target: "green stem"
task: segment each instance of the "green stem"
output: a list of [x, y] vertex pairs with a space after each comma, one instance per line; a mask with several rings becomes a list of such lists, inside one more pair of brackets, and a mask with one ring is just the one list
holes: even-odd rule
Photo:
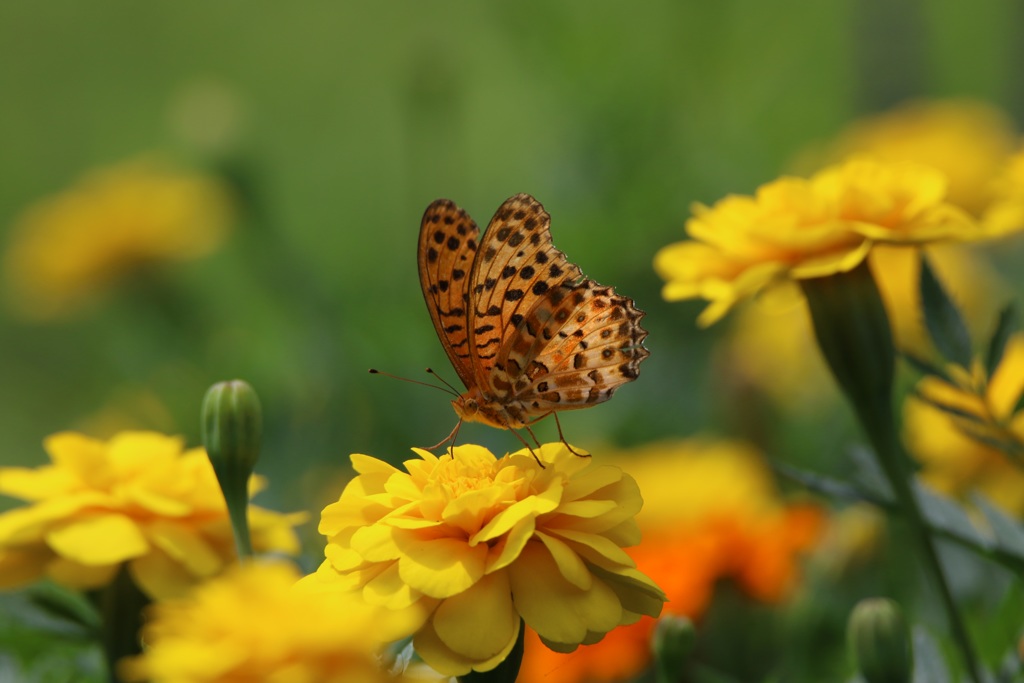
[[925, 566], [932, 576], [936, 585], [954, 637], [962, 654], [965, 666], [974, 683], [981, 683], [982, 678], [978, 661], [958, 605], [953, 595], [936, 549], [933, 537], [912, 487], [913, 477], [904, 454], [900, 448], [895, 425], [891, 412], [879, 410], [873, 415], [859, 415], [877, 454], [878, 460], [894, 493], [899, 508], [908, 522], [912, 533], [919, 543]]
[[247, 515], [248, 511], [248, 494], [246, 489], [247, 483], [243, 478], [239, 477], [232, 480], [233, 486], [229, 484], [228, 486], [239, 490], [229, 493], [226, 489], [224, 491], [233, 532], [236, 550], [239, 560], [251, 559], [254, 555]]
[[866, 262], [848, 272], [801, 282], [809, 307], [818, 344], [837, 382], [851, 404], [874, 449], [901, 511], [908, 521], [912, 535], [917, 539], [925, 567], [934, 579], [954, 638], [961, 652], [965, 666], [974, 683], [982, 683], [980, 668], [964, 622], [952, 594], [930, 532], [912, 487], [913, 477], [908, 460], [901, 447], [895, 423], [892, 397], [895, 360], [891, 331], [885, 309], [870, 269]]
[[118, 683], [117, 666], [118, 661], [127, 656], [138, 655], [141, 651], [141, 642], [139, 633], [142, 623], [142, 612], [149, 600], [133, 582], [126, 568], [122, 566], [110, 584], [91, 595], [101, 614], [100, 636], [111, 683]]

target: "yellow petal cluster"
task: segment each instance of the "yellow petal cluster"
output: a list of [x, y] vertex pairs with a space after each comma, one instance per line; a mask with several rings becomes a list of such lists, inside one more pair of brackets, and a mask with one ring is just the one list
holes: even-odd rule
[[948, 201], [979, 217], [991, 199], [991, 182], [1017, 145], [1017, 135], [1012, 121], [1006, 113], [986, 102], [968, 99], [911, 100], [890, 110], [856, 121], [840, 134], [832, 144], [827, 156], [836, 162], [858, 153], [889, 162], [912, 162], [929, 166], [943, 173], [949, 181]]
[[[235, 559], [233, 539], [225, 503], [210, 462], [202, 448], [183, 450], [182, 439], [152, 432], [123, 432], [104, 442], [78, 433], [66, 432], [47, 437], [44, 444], [53, 464], [34, 468], [0, 468], [0, 493], [27, 501], [27, 505], [0, 514], [0, 587], [8, 588], [28, 583], [44, 576], [74, 588], [89, 589], [107, 584], [124, 564], [138, 586], [154, 599], [179, 595], [197, 581], [217, 574]], [[249, 516], [254, 547], [258, 550], [296, 554], [299, 544], [292, 526], [305, 520], [302, 514], [284, 515], [250, 505]], [[253, 489], [262, 484], [254, 477]]]
[[15, 223], [3, 262], [12, 305], [22, 315], [35, 319], [50, 319], [74, 311], [95, 298], [101, 290], [122, 275], [153, 263], [192, 259], [208, 254], [223, 242], [232, 223], [234, 210], [227, 187], [215, 178], [179, 170], [153, 159], [142, 159], [94, 170], [83, 177], [74, 186], [27, 209]]
[[[643, 533], [643, 542], [629, 551], [641, 571], [655, 579], [669, 597], [663, 613], [699, 619], [707, 610], [721, 581], [731, 581], [756, 601], [777, 602], [783, 600], [800, 584], [800, 558], [817, 542], [825, 525], [823, 510], [811, 504], [786, 502], [779, 494], [763, 456], [750, 446], [738, 441], [707, 439], [660, 441], [617, 454], [616, 460], [629, 468], [644, 493], [644, 509], [636, 516]], [[560, 683], [593, 683], [633, 680], [651, 663], [651, 640], [657, 622], [649, 617], [614, 631], [600, 642], [564, 655], [527, 645], [520, 679], [530, 681], [556, 680]]]
[[[815, 342], [809, 314], [803, 301], [798, 299], [786, 307], [754, 304], [740, 307], [734, 317], [726, 343], [719, 348], [720, 370], [728, 384], [743, 392], [753, 388], [782, 406], [801, 411], [814, 411], [828, 407], [839, 394], [820, 355], [815, 350]], [[933, 350], [922, 320], [919, 287], [921, 253], [889, 245], [877, 245], [870, 254], [869, 261], [892, 325], [895, 345], [920, 357], [931, 357]], [[1010, 293], [1009, 286], [987, 262], [966, 245], [955, 243], [941, 243], [926, 246], [921, 250], [942, 282], [952, 291], [970, 329], [981, 329], [988, 325]]]
[[291, 683], [383, 683], [396, 680], [381, 668], [379, 653], [383, 644], [410, 625], [403, 622], [410, 617], [339, 596], [329, 602], [296, 586], [299, 575], [292, 566], [282, 563], [251, 563], [235, 567], [220, 577], [198, 585], [188, 596], [154, 604], [143, 632], [144, 655], [122, 661], [118, 671], [124, 680], [158, 683], [232, 683], [244, 681], [276, 681]]
[[[1024, 334], [1017, 333], [1009, 341], [1000, 364], [982, 397], [967, 388], [981, 373], [977, 367], [971, 377], [955, 371], [951, 375], [960, 382], [949, 384], [933, 377], [926, 377], [920, 382], [916, 393], [936, 402], [977, 417], [975, 421], [956, 416], [912, 395], [906, 402], [904, 408], [904, 439], [908, 449], [923, 466], [921, 478], [938, 491], [953, 496], [966, 496], [977, 490], [1012, 515], [1024, 519], [1024, 470], [1011, 456], [984, 442], [990, 439], [1015, 441], [1024, 445], [1024, 411], [1018, 407], [1024, 389]], [[981, 438], [971, 438], [971, 433], [978, 433]]]
[[582, 643], [595, 643], [614, 627], [660, 612], [665, 596], [651, 580], [639, 572], [623, 548], [639, 543], [639, 530], [634, 518], [643, 503], [635, 481], [618, 468], [594, 464], [557, 442], [534, 449], [544, 468], [527, 449], [498, 458], [483, 447], [464, 444], [439, 457], [418, 448], [402, 470], [365, 455], [351, 456], [358, 476], [348, 484], [338, 501], [324, 509], [319, 530], [327, 537], [326, 560], [310, 579], [322, 588], [358, 592], [367, 602], [394, 610], [420, 610], [423, 616], [413, 640], [417, 652], [433, 669], [450, 676], [492, 669], [506, 657], [517, 640], [521, 619], [552, 648], [569, 652]]
[[986, 237], [999, 237], [1007, 234], [1024, 230], [1024, 147], [1018, 153], [1011, 157], [993, 182], [993, 199], [983, 217], [982, 222], [986, 232]]
[[925, 166], [906, 163], [882, 163], [862, 157], [822, 170], [808, 179], [785, 177], [760, 187], [754, 196], [728, 196], [711, 207], [697, 205], [685, 228], [692, 239], [662, 248], [655, 257], [655, 268], [666, 282], [662, 294], [669, 300], [703, 298], [711, 302], [697, 321], [706, 327], [721, 318], [734, 304], [784, 281], [821, 277], [850, 270], [862, 262], [876, 243], [919, 244], [950, 238], [966, 239], [977, 235], [978, 229], [966, 213], [945, 201], [946, 182], [942, 173]]

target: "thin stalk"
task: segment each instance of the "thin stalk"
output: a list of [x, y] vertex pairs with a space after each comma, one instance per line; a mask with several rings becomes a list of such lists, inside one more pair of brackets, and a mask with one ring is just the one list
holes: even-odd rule
[[931, 575], [938, 590], [953, 636], [959, 647], [968, 673], [974, 683], [982, 683], [981, 669], [958, 605], [954, 598], [937, 552], [931, 530], [927, 523], [911, 484], [913, 479], [896, 435], [896, 430], [890, 406], [878, 406], [878, 410], [870, 411], [871, 415], [860, 414], [859, 418], [867, 431], [883, 471], [892, 489], [899, 508], [908, 522], [912, 533], [919, 544], [926, 569]]

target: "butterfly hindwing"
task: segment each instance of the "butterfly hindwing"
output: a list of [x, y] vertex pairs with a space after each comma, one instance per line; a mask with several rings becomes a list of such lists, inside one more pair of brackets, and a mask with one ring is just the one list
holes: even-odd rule
[[536, 419], [554, 411], [581, 408], [608, 400], [617, 388], [637, 377], [640, 362], [650, 354], [642, 345], [647, 332], [639, 325], [643, 315], [628, 298], [616, 295], [612, 289], [588, 279], [570, 286], [563, 286], [557, 294], [541, 302], [522, 325], [522, 332], [515, 337], [532, 340], [529, 344], [517, 343], [509, 351], [508, 358], [503, 360], [504, 367], [524, 369], [512, 381], [512, 393]]
[[479, 228], [467, 213], [450, 200], [438, 199], [426, 209], [421, 224], [418, 251], [418, 266], [422, 290], [437, 334], [451, 362], [463, 383], [471, 387], [475, 381], [468, 329], [469, 313], [468, 287], [479, 235]]

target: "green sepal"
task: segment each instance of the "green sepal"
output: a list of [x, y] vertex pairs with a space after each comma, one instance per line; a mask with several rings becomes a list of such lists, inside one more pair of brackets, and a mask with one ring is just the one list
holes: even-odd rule
[[920, 277], [919, 282], [921, 302], [925, 324], [934, 346], [945, 359], [966, 368], [970, 367], [973, 356], [969, 332], [960, 312], [935, 275], [923, 253], [920, 259]]
[[888, 598], [868, 598], [860, 601], [851, 613], [848, 625], [847, 636], [851, 656], [866, 683], [910, 683], [913, 669], [913, 657], [909, 629], [898, 604]]
[[224, 495], [232, 525], [239, 557], [252, 557], [252, 551], [247, 518], [248, 504], [248, 483], [260, 451], [262, 436], [262, 412], [258, 396], [249, 384], [241, 380], [233, 380], [212, 385], [204, 397], [201, 414], [202, 439]]
[[986, 371], [986, 376], [990, 378], [994, 374], [1002, 359], [1008, 342], [1016, 326], [1016, 307], [1011, 303], [1000, 311], [996, 326], [990, 339], [985, 359]]

